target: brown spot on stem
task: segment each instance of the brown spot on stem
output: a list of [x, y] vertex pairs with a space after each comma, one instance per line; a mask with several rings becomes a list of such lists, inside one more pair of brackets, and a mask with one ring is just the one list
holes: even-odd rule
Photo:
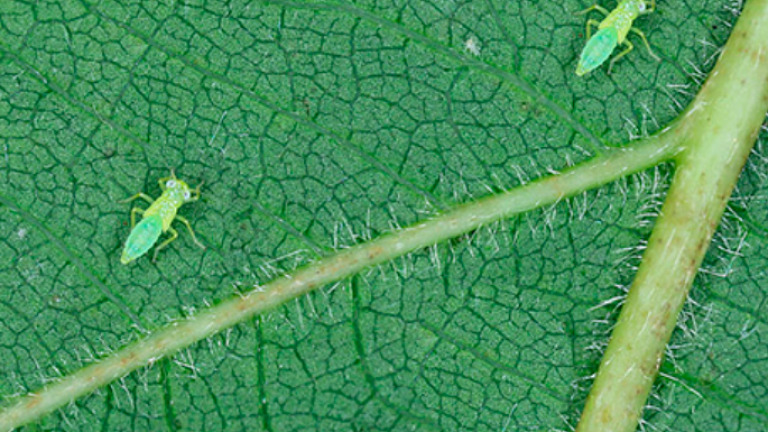
[[135, 352], [132, 352], [126, 357], [121, 360], [121, 365], [123, 365], [123, 366], [128, 364], [136, 358], [137, 356]]
[[38, 395], [30, 395], [31, 399], [26, 405], [27, 408], [33, 408], [40, 404], [40, 399]]
[[611, 411], [607, 409], [603, 409], [600, 416], [600, 421], [606, 424], [612, 423], [613, 419]]
[[[706, 247], [707, 243], [706, 239], [701, 239], [698, 243], [695, 248], [696, 254], [699, 255], [705, 247]], [[695, 266], [695, 259], [696, 258], [692, 259], [691, 266]]]
[[377, 247], [375, 248], [371, 248], [368, 253], [367, 257], [369, 258], [367, 259], [371, 259], [379, 255], [383, 252], [383, 249], [381, 247]]
[[667, 335], [667, 323], [669, 320], [672, 312], [669, 303], [664, 303], [663, 308], [660, 312], [662, 314], [656, 316], [658, 317], [653, 324], [653, 335], [660, 341], [666, 341]]

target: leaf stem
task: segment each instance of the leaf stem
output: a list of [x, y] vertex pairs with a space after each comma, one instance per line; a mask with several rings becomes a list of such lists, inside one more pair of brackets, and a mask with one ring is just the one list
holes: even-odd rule
[[750, 0], [709, 80], [689, 108], [673, 124], [658, 135], [606, 153], [587, 162], [503, 193], [459, 206], [436, 217], [323, 258], [241, 296], [234, 297], [186, 319], [173, 322], [142, 339], [35, 392], [15, 400], [0, 413], [0, 432], [31, 422], [139, 368], [150, 365], [194, 343], [320, 287], [395, 258], [511, 216], [553, 204], [675, 157], [679, 165], [668, 198], [605, 356], [578, 428], [582, 431], [631, 431], [635, 428], [680, 309], [750, 149], [768, 105], [768, 26], [760, 27], [760, 22], [768, 22], [768, 0]]
[[6, 431], [35, 420], [137, 369], [169, 356], [194, 343], [287, 302], [322, 286], [348, 277], [366, 268], [380, 264], [411, 252], [466, 233], [484, 225], [518, 214], [557, 203], [563, 199], [600, 186], [670, 159], [679, 151], [676, 138], [668, 133], [662, 133], [657, 136], [638, 141], [629, 147], [614, 149], [598, 157], [555, 175], [537, 180], [503, 193], [458, 206], [431, 219], [336, 253], [281, 277], [244, 295], [234, 297], [188, 318], [170, 324], [103, 359], [66, 376], [42, 389], [22, 397], [0, 412], [0, 431]]
[[678, 164], [673, 182], [636, 276], [606, 351], [577, 429], [582, 432], [630, 432], [635, 430], [647, 398], [662, 361], [664, 352], [690, 288], [744, 164], [757, 137], [768, 106], [768, 17], [768, 0], [750, 0], [746, 5], [710, 77], [692, 103], [678, 118], [669, 132], [678, 138], [684, 151], [676, 157]]

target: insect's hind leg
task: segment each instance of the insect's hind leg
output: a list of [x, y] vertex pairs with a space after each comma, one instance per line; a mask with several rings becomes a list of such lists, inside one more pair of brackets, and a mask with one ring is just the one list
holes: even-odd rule
[[136, 207], [134, 207], [131, 211], [131, 229], [133, 229], [134, 228], [136, 223], [135, 222], [136, 218], [135, 217], [136, 213], [138, 213], [142, 215], [142, 217], [145, 211], [146, 210]]
[[661, 61], [661, 58], [660, 58], [655, 54], [651, 48], [649, 43], [644, 33], [640, 30], [634, 27], [633, 27], [629, 30], [631, 31], [641, 37], [641, 38], [645, 45], [648, 50], [649, 54], [657, 61]]
[[589, 19], [586, 24], [586, 38], [588, 41], [591, 37], [591, 28], [590, 26], [598, 27], [599, 29], [599, 23], [598, 21], [593, 19]]
[[170, 238], [166, 240], [156, 247], [154, 252], [152, 262], [155, 262], [158, 255], [159, 251], [168, 246], [170, 243], [178, 238], [178, 233], [174, 228], [170, 227], [169, 226], [168, 230], [171, 234]]
[[206, 246], [199, 242], [189, 222], [186, 218], [177, 215], [175, 220], [178, 220], [184, 224], [185, 224], [192, 237], [193, 240], [197, 246], [203, 249], [206, 249]]
[[614, 63], [627, 54], [634, 48], [633, 44], [628, 40], [626, 40], [622, 43], [628, 47], [617, 55], [610, 61], [608, 71], [607, 73], [610, 74]]

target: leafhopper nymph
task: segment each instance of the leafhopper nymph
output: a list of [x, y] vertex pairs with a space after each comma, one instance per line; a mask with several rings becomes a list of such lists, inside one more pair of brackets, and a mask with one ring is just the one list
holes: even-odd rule
[[[144, 255], [157, 241], [162, 233], [169, 231], [171, 236], [156, 247], [153, 257], [153, 262], [157, 257], [158, 252], [167, 246], [178, 237], [178, 233], [171, 225], [173, 221], [177, 220], [185, 224], [191, 235], [194, 242], [201, 248], [206, 249], [197, 239], [188, 220], [181, 216], [177, 215], [177, 211], [184, 204], [199, 200], [202, 183], [192, 190], [186, 183], [177, 179], [172, 169], [170, 177], [160, 178], [159, 183], [163, 193], [155, 201], [149, 196], [141, 192], [121, 202], [129, 202], [139, 198], [143, 199], [151, 205], [145, 210], [135, 207], [131, 211], [131, 224], [132, 230], [125, 244], [121, 258], [121, 263], [126, 264]], [[136, 213], [143, 215], [140, 223], [136, 224]]]
[[[607, 16], [601, 22], [591, 19], [587, 21], [586, 32], [588, 41], [581, 54], [576, 71], [577, 76], [581, 76], [593, 70], [603, 64], [618, 45], [623, 44], [626, 48], [611, 60], [609, 66], [609, 74], [614, 63], [632, 50], [634, 46], [627, 38], [627, 34], [631, 31], [639, 35], [646, 46], [651, 56], [658, 61], [661, 61], [652, 51], [644, 33], [632, 26], [634, 20], [641, 15], [653, 12], [655, 8], [655, 0], [621, 0], [616, 8], [610, 12], [597, 4], [579, 13], [586, 13], [592, 10], [598, 10]], [[599, 30], [591, 36], [591, 26], [596, 26]]]

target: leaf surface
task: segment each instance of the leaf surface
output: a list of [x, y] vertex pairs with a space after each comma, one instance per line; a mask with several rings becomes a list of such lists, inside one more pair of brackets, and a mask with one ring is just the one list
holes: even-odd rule
[[[0, 182], [0, 281], [0, 390], [6, 397], [32, 391], [162, 326], [298, 266], [470, 200], [516, 186], [591, 157], [597, 151], [658, 130], [674, 118], [696, 92], [736, 18], [725, 2], [659, 4], [657, 11], [636, 21], [664, 61], [656, 63], [640, 43], [607, 74], [605, 66], [580, 79], [574, 72], [587, 18], [572, 14], [590, 5], [575, 2], [523, 1], [424, 2], [410, 1], [312, 2], [11, 2], [0, 3]], [[674, 167], [665, 165], [554, 206], [487, 227], [327, 287], [141, 370], [42, 420], [39, 428], [62, 430], [402, 430], [437, 431], [568, 430], [575, 424], [626, 288], [632, 279]], [[767, 208], [761, 199], [766, 165], [758, 143], [681, 319], [644, 420], [659, 430], [756, 431], [768, 420], [768, 321], [764, 247]], [[184, 229], [154, 264], [147, 256], [126, 267], [118, 259], [129, 230], [130, 205], [116, 202], [139, 191], [159, 196], [157, 180], [171, 169], [193, 186], [204, 180], [202, 200], [181, 209], [208, 250], [197, 249]]]

